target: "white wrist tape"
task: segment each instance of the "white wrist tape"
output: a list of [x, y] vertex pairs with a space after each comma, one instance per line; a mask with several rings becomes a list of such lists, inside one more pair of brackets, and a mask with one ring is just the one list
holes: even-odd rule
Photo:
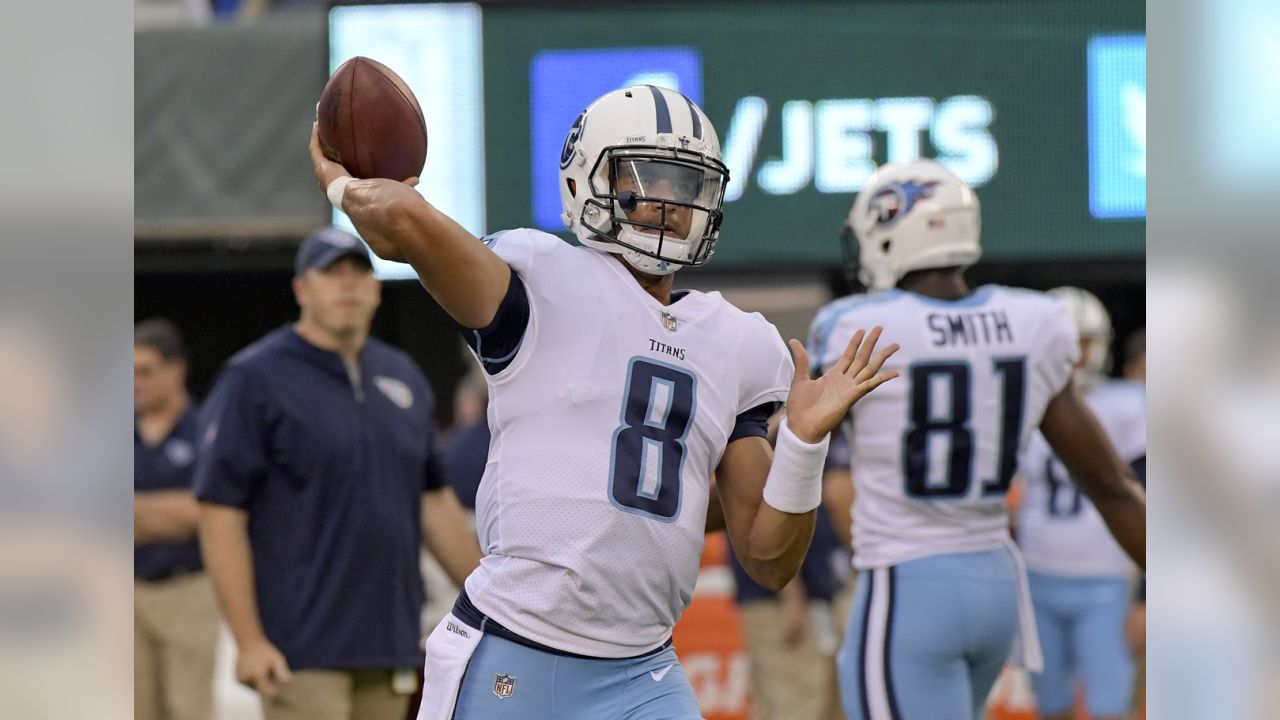
[[342, 201], [347, 185], [354, 179], [350, 176], [345, 175], [334, 179], [327, 187], [326, 192], [329, 201], [334, 208], [340, 211], [342, 210]]
[[822, 475], [830, 438], [830, 433], [818, 443], [810, 444], [797, 437], [790, 429], [784, 417], [780, 425], [773, 459], [763, 492], [763, 500], [777, 510], [793, 514], [806, 513], [818, 507], [822, 500]]

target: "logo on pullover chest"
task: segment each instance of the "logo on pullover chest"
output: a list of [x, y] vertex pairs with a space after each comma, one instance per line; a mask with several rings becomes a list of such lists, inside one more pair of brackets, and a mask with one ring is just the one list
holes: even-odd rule
[[394, 404], [403, 410], [409, 410], [413, 405], [414, 399], [412, 390], [406, 383], [396, 378], [378, 375], [373, 378], [375, 386]]

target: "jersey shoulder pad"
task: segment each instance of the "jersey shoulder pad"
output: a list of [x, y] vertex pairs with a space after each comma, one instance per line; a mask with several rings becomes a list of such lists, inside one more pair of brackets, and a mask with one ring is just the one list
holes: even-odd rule
[[738, 339], [735, 361], [739, 369], [739, 413], [766, 402], [784, 403], [794, 370], [794, 364], [789, 351], [777, 328], [759, 312], [747, 312], [722, 299], [727, 311], [726, 315], [733, 319]]
[[489, 248], [510, 266], [527, 278], [547, 256], [560, 252], [573, 251], [574, 247], [556, 236], [542, 231], [526, 228], [520, 228], [495, 232], [480, 238]]

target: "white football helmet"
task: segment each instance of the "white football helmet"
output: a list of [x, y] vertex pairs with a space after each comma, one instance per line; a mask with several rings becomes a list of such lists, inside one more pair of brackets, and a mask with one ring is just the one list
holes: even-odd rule
[[857, 240], [858, 278], [868, 288], [874, 290], [892, 288], [907, 272], [923, 269], [973, 265], [980, 257], [980, 204], [969, 186], [935, 160], [919, 159], [908, 162], [884, 164], [875, 171], [856, 197], [846, 221], [846, 239], [850, 231]]
[[666, 88], [638, 85], [609, 92], [588, 106], [575, 121], [565, 141], [560, 160], [560, 188], [565, 226], [586, 246], [602, 251], [621, 254], [632, 267], [647, 274], [666, 275], [686, 265], [702, 265], [712, 256], [719, 233], [728, 168], [724, 165], [716, 131], [703, 111], [682, 94]]
[[1052, 289], [1048, 292], [1063, 305], [1075, 324], [1081, 344], [1081, 359], [1075, 378], [1077, 384], [1086, 387], [1094, 383], [1108, 372], [1111, 361], [1110, 348], [1113, 336], [1113, 329], [1109, 314], [1102, 302], [1093, 294], [1080, 288], [1065, 286]]

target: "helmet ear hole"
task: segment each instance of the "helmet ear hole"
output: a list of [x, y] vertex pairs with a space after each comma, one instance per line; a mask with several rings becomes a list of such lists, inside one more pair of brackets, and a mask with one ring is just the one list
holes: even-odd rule
[[567, 178], [566, 183], [568, 190], [571, 196], [576, 197], [576, 181], [572, 178]]
[[889, 254], [892, 243], [892, 239], [885, 239], [881, 244], [881, 250], [883, 254]]

